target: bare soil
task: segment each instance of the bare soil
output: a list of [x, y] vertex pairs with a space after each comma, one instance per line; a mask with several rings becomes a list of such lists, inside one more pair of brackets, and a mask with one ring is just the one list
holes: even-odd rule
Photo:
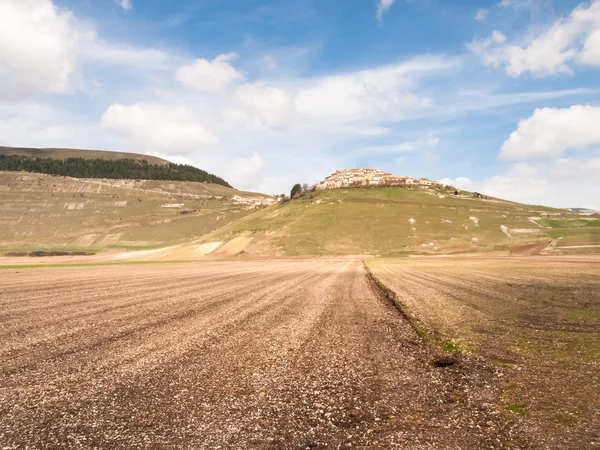
[[0, 274], [0, 439], [3, 449], [164, 448], [192, 449], [381, 448], [432, 449], [533, 447], [504, 410], [500, 399], [502, 372], [476, 358], [448, 355], [425, 342], [387, 300], [372, 289], [360, 260], [323, 258], [310, 260], [214, 262], [186, 264], [3, 270]]
[[563, 449], [581, 449], [600, 448], [600, 257], [579, 255], [575, 256], [514, 257], [510, 258], [473, 257], [372, 260], [367, 263], [379, 281], [392, 290], [397, 300], [425, 335], [433, 335], [433, 340], [483, 357], [503, 370], [502, 396], [505, 409], [511, 412], [527, 435], [542, 448]]

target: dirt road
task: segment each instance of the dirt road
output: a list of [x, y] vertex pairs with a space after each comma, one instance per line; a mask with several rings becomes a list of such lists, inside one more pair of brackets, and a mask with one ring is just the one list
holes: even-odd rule
[[425, 345], [394, 308], [373, 293], [360, 261], [315, 260], [55, 268], [1, 271], [0, 278], [0, 448], [259, 448], [501, 448], [509, 445], [513, 436], [498, 408], [496, 373], [480, 363], [463, 360], [450, 367], [435, 367], [436, 351]]

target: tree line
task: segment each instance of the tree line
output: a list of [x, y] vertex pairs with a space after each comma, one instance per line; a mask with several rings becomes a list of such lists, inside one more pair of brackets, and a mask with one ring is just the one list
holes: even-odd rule
[[0, 170], [11, 171], [23, 171], [81, 178], [137, 179], [203, 182], [216, 184], [231, 187], [226, 181], [217, 176], [192, 166], [184, 164], [169, 163], [165, 165], [151, 164], [144, 160], [138, 161], [126, 158], [115, 160], [75, 158], [58, 159], [50, 158], [33, 158], [17, 155], [0, 155]]

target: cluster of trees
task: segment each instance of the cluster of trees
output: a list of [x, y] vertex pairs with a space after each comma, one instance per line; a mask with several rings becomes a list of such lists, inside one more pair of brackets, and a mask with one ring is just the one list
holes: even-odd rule
[[0, 155], [0, 170], [13, 171], [23, 171], [81, 178], [139, 179], [150, 180], [161, 180], [205, 182], [231, 187], [227, 182], [219, 177], [192, 166], [179, 164], [169, 163], [165, 165], [150, 164], [144, 160], [137, 161], [132, 159], [109, 160], [101, 159], [68, 158], [64, 159], [42, 158], [32, 158], [16, 155]]

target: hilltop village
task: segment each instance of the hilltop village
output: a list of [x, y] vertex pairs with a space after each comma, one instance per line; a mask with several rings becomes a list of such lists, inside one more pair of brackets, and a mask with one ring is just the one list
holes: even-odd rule
[[409, 176], [398, 176], [390, 173], [375, 169], [365, 168], [360, 168], [356, 169], [349, 169], [337, 171], [318, 184], [313, 187], [317, 190], [334, 189], [354, 187], [378, 187], [387, 186], [406, 187], [418, 185], [440, 187], [442, 187], [442, 183], [424, 178], [416, 179]]

